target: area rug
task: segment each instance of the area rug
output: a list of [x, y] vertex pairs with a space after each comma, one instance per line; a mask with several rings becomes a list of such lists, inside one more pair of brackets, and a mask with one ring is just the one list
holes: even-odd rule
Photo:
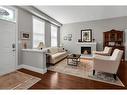
[[67, 59], [64, 60], [58, 63], [53, 66], [49, 66], [48, 69], [49, 70], [57, 72], [66, 74], [75, 76], [88, 79], [97, 81], [107, 83], [116, 85], [124, 87], [123, 82], [122, 84], [121, 80], [117, 77], [116, 81], [113, 77], [112, 74], [109, 74], [100, 72], [96, 72], [94, 76], [93, 76], [92, 72], [93, 74], [92, 70], [93, 72], [93, 61], [91, 60], [86, 60], [85, 62], [81, 62], [76, 66], [72, 66], [67, 64]]
[[0, 89], [24, 89], [24, 90], [29, 88], [42, 79], [39, 79], [41, 78], [36, 77], [23, 73], [19, 71], [16, 71], [2, 76], [0, 76]]

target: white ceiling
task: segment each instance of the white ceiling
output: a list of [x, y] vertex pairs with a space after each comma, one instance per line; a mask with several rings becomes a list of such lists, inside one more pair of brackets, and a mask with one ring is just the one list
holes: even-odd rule
[[58, 21], [63, 24], [78, 22], [87, 21], [96, 20], [103, 19], [112, 18], [116, 17], [127, 16], [127, 6], [34, 6], [38, 9], [50, 16]]

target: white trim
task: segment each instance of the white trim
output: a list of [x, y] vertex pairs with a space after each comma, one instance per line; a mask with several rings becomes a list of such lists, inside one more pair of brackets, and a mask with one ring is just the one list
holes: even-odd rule
[[47, 72], [47, 68], [43, 69], [38, 68], [31, 66], [22, 64], [22, 65], [17, 66], [17, 69], [21, 69], [22, 68], [30, 70], [36, 72], [43, 74]]
[[96, 45], [98, 43], [94, 42], [77, 42], [77, 44], [86, 45], [91, 45], [95, 44]]
[[36, 8], [32, 6], [23, 6], [21, 7], [22, 6], [18, 7], [27, 11], [33, 15], [40, 18], [41, 19], [47, 22], [51, 22], [50, 23], [55, 25], [58, 26], [62, 26], [62, 24], [53, 18], [49, 16], [41, 11], [40, 11]]
[[16, 25], [16, 32], [15, 37], [16, 35], [15, 39], [16, 43], [15, 42], [16, 46], [16, 59], [15, 62], [16, 60], [15, 67], [15, 71], [18, 65], [18, 47], [19, 49], [18, 44], [19, 44], [18, 41], [18, 9], [14, 7], [15, 11], [15, 17], [16, 23], [15, 21]]

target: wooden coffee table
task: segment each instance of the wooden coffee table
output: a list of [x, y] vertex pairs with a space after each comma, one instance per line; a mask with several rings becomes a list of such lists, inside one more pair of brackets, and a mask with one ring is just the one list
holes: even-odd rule
[[[77, 66], [80, 61], [80, 56], [82, 55], [78, 54], [71, 54], [67, 56], [67, 64], [70, 65]], [[70, 58], [72, 60], [73, 61], [69, 62]]]

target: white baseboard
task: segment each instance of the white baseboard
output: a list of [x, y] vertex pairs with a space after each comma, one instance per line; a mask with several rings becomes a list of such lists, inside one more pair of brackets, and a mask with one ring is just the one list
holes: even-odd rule
[[43, 74], [47, 72], [47, 68], [43, 69], [37, 68], [32, 66], [21, 64], [23, 65], [19, 65], [17, 68], [17, 69], [21, 69], [22, 68], [30, 70], [36, 72]]

